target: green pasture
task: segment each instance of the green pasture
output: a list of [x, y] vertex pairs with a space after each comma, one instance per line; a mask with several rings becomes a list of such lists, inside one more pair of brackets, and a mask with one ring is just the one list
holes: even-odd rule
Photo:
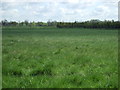
[[116, 30], [92, 29], [86, 29], [72, 28], [68, 29], [48, 28], [39, 28], [35, 27], [31, 28], [27, 27], [13, 27], [9, 27], [7, 28], [3, 28], [2, 35], [2, 80], [3, 88], [117, 88], [118, 86], [118, 31]]

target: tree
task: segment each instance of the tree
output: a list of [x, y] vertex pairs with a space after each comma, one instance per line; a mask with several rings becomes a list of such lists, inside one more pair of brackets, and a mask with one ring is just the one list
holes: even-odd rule
[[7, 20], [6, 19], [2, 21], [2, 25], [5, 26], [7, 26], [9, 24]]
[[27, 27], [29, 23], [28, 20], [25, 20], [24, 23]]

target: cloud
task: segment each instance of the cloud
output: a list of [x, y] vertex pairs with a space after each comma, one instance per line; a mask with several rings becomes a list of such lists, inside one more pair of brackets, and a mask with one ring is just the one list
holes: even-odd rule
[[92, 19], [96, 19], [105, 20], [105, 19], [112, 20], [112, 19], [117, 20], [118, 9], [117, 5], [119, 4], [117, 2], [120, 0], [108, 0], [110, 1], [102, 0], [67, 0], [33, 0], [29, 0], [29, 2], [26, 0], [9, 0], [5, 0], [3, 1], [2, 2], [2, 9], [0, 9], [0, 14], [2, 14], [2, 19], [14, 20], [21, 21], [26, 20], [26, 19], [30, 21], [48, 21], [50, 19], [60, 21], [76, 21], [74, 20], [80, 21], [84, 21]]

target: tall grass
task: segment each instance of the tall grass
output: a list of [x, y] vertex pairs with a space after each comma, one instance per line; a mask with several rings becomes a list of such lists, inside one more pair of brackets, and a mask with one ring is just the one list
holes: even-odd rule
[[61, 88], [117, 88], [118, 86], [118, 53], [117, 30], [102, 30], [82, 29], [63, 29], [49, 28], [45, 29], [39, 28], [32, 28], [28, 30], [28, 28], [18, 28], [11, 28], [11, 30], [8, 28], [3, 28], [3, 62], [3, 74], [2, 72], [3, 78], [3, 87], [6, 88]]

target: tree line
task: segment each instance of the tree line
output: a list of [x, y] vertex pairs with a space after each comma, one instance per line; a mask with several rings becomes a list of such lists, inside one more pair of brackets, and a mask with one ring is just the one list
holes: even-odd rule
[[78, 21], [72, 22], [59, 22], [55, 21], [41, 22], [33, 22], [35, 21], [31, 22], [30, 22], [26, 20], [22, 22], [11, 21], [3, 20], [1, 21], [1, 25], [4, 26], [29, 26], [31, 27], [36, 26], [40, 26], [38, 27], [43, 26], [41, 27], [45, 26], [43, 27], [52, 26], [59, 28], [98, 28], [113, 29], [119, 29], [120, 27], [120, 21], [113, 21], [115, 20], [107, 21], [109, 20], [102, 21], [95, 19], [97, 20], [93, 20], [82, 22], [76, 22]]
[[61, 22], [57, 23], [57, 27], [60, 28], [99, 28], [112, 29], [119, 29], [120, 27], [120, 22], [118, 21], [113, 21], [115, 20], [110, 21], [104, 20], [106, 21], [94, 20], [90, 20], [92, 21], [78, 22], [77, 21], [70, 23], [72, 22]]
[[2, 26], [48, 26], [48, 24], [43, 22], [33, 22], [35, 21], [31, 22], [30, 22], [27, 20], [21, 22], [13, 21], [7, 21], [6, 19], [1, 21]]

